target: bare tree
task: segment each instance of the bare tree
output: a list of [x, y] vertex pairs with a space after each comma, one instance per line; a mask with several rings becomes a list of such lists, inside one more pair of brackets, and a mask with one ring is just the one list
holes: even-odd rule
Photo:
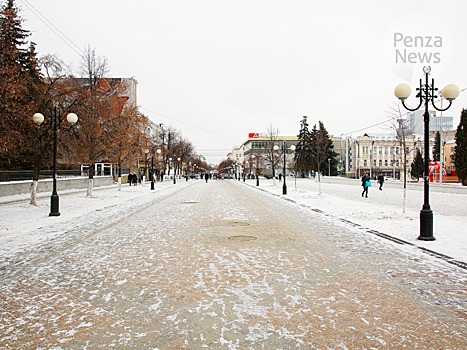
[[81, 72], [83, 80], [75, 82], [82, 88], [81, 93], [86, 98], [81, 105], [79, 116], [80, 116], [79, 131], [79, 143], [80, 157], [84, 163], [89, 163], [89, 175], [87, 197], [92, 195], [94, 172], [94, 166], [96, 162], [101, 161], [105, 155], [106, 145], [106, 124], [110, 119], [105, 110], [102, 106], [106, 96], [99, 92], [99, 84], [109, 71], [107, 60], [97, 55], [95, 51], [88, 46], [83, 53], [81, 64]]
[[275, 128], [274, 128], [272, 124], [270, 124], [267, 130], [267, 134], [266, 136], [269, 140], [266, 147], [264, 155], [264, 158], [266, 162], [266, 164], [270, 164], [272, 169], [272, 175], [274, 183], [275, 183], [275, 169], [277, 164], [280, 159], [280, 158], [276, 156], [274, 148], [274, 146], [277, 142], [279, 133], [279, 129]]
[[118, 190], [121, 191], [121, 170], [124, 165], [129, 165], [134, 155], [140, 153], [140, 144], [144, 144], [147, 143], [146, 137], [147, 117], [141, 114], [136, 106], [131, 106], [123, 109], [121, 112], [117, 109], [111, 119], [107, 124], [108, 149], [107, 153], [112, 161], [117, 165], [118, 186]]
[[390, 107], [390, 111], [387, 112], [391, 129], [395, 132], [396, 141], [400, 151], [398, 155], [403, 171], [403, 202], [402, 209], [404, 214], [406, 211], [407, 189], [408, 159], [409, 152], [414, 152], [416, 147], [416, 141], [413, 135], [413, 129], [409, 128], [406, 119], [404, 119], [400, 107], [400, 103]]

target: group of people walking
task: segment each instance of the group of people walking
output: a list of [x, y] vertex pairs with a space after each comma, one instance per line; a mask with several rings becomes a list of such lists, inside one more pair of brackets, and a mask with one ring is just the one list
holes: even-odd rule
[[[368, 172], [364, 174], [361, 179], [363, 189], [362, 196], [363, 197], [368, 198], [368, 188], [372, 185], [370, 176]], [[384, 175], [382, 174], [380, 174], [377, 179], [377, 181], [379, 185], [379, 190], [383, 191], [382, 190], [382, 189], [384, 182]]]
[[135, 187], [137, 185], [138, 181], [138, 177], [135, 173], [131, 174], [132, 173], [128, 174], [128, 182], [131, 187], [132, 183]]

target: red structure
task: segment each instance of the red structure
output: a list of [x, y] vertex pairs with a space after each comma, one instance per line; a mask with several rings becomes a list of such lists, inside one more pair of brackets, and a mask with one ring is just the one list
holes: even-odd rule
[[[440, 162], [429, 162], [430, 176], [430, 182], [439, 182], [441, 167]], [[447, 177], [447, 173], [445, 169], [443, 167], [442, 171], [443, 173], [442, 177], [443, 183], [446, 182]]]

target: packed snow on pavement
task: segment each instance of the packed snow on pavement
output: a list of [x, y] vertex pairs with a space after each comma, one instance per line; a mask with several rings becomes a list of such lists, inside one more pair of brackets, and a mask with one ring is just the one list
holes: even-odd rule
[[[288, 195], [282, 195], [282, 183], [277, 180], [260, 179], [260, 186], [256, 189], [256, 180], [247, 180], [242, 184], [252, 186], [252, 190], [262, 190], [296, 203], [298, 205], [323, 212], [323, 217], [334, 222], [347, 221], [368, 229], [377, 231], [434, 251], [465, 263], [467, 254], [467, 192], [451, 193], [430, 191], [430, 203], [434, 213], [434, 235], [437, 240], [426, 242], [417, 240], [419, 233], [419, 215], [423, 202], [423, 192], [420, 188], [407, 190], [405, 214], [402, 207], [403, 199], [403, 190], [400, 184], [393, 186], [386, 184], [380, 192], [375, 184], [369, 191], [369, 198], [362, 198], [358, 180], [341, 179], [335, 178], [333, 183], [322, 182], [318, 183], [316, 179], [301, 179], [287, 178]], [[0, 197], [0, 258], [6, 258], [65, 233], [68, 227], [80, 223], [99, 225], [103, 220], [114, 220], [121, 215], [128, 215], [153, 202], [199, 180], [180, 181], [175, 185], [170, 181], [156, 184], [156, 189], [151, 191], [148, 182], [144, 185], [132, 186], [124, 185], [119, 192], [116, 186], [107, 188], [95, 189], [92, 197], [87, 197], [84, 191], [70, 191], [60, 193], [60, 217], [48, 217], [50, 194], [42, 193], [38, 199], [38, 206], [28, 205], [28, 195]]]

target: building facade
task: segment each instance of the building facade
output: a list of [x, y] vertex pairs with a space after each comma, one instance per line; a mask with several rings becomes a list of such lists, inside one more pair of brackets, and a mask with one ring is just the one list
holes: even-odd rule
[[[356, 178], [360, 178], [365, 173], [369, 173], [371, 178], [376, 178], [380, 173], [387, 177], [391, 177], [399, 179], [405, 175], [410, 177], [410, 168], [418, 149], [424, 155], [424, 141], [421, 136], [413, 135], [407, 135], [404, 143], [394, 135], [388, 134], [365, 134], [362, 136], [357, 137], [351, 145], [353, 158], [353, 166], [348, 172], [353, 173]], [[430, 139], [430, 160], [432, 156], [432, 148], [434, 143], [434, 139]], [[404, 169], [404, 162], [406, 166]]]
[[[250, 133], [248, 138], [242, 144], [239, 149], [242, 153], [241, 159], [244, 159], [240, 164], [245, 174], [253, 174], [257, 173], [264, 176], [269, 177], [273, 175], [273, 173], [283, 173], [284, 164], [283, 159], [284, 154], [283, 149], [284, 143], [286, 146], [286, 169], [293, 169], [292, 163], [293, 165], [294, 152], [290, 150], [290, 146], [298, 144], [298, 137], [294, 136], [272, 136], [256, 133]], [[278, 146], [279, 150], [274, 150], [274, 146]]]
[[[424, 134], [424, 110], [419, 110], [409, 114], [407, 119], [403, 120], [403, 124], [410, 133], [420, 135]], [[430, 117], [429, 124], [429, 128], [430, 132], [443, 131], [453, 131], [453, 117], [449, 116], [442, 116], [444, 115], [437, 116], [435, 111], [429, 111]]]

